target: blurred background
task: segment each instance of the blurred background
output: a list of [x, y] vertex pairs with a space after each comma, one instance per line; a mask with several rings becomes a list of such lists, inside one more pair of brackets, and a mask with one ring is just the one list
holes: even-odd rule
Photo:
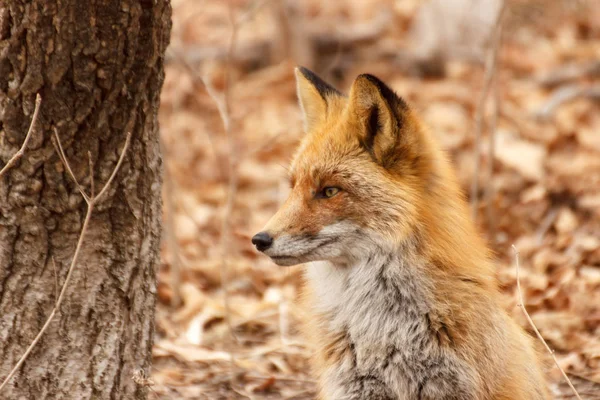
[[[429, 0], [373, 0], [351, 1], [283, 0], [173, 0], [173, 26], [160, 111], [161, 136], [164, 158], [164, 234], [159, 289], [151, 399], [313, 399], [316, 387], [307, 365], [311, 349], [298, 332], [303, 310], [296, 305], [303, 267], [280, 268], [255, 251], [250, 241], [288, 195], [287, 165], [302, 135], [301, 115], [296, 99], [293, 69], [297, 65], [306, 66], [345, 92], [359, 73], [377, 74], [417, 110], [450, 154], [481, 231], [496, 253], [498, 277], [508, 309], [527, 330], [531, 330], [517, 302], [513, 244], [519, 249], [521, 261], [520, 279], [528, 312], [583, 398], [599, 398], [600, 358], [600, 3], [596, 0]], [[547, 377], [555, 398], [574, 398], [548, 355]]]

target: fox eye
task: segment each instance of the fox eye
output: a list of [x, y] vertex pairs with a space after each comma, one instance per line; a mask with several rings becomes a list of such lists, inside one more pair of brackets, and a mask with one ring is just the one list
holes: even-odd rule
[[339, 188], [335, 187], [326, 187], [321, 190], [317, 197], [324, 198], [330, 198], [336, 195], [340, 190]]

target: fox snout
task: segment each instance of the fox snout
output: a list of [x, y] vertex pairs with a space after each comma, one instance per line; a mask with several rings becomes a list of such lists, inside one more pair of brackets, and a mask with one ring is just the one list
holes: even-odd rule
[[252, 237], [252, 242], [257, 250], [268, 256], [277, 264], [281, 266], [291, 266], [312, 261], [341, 260], [352, 255], [353, 251], [361, 247], [360, 243], [365, 241], [365, 237], [356, 225], [347, 221], [330, 224], [313, 233], [304, 231], [297, 232], [285, 231], [279, 231], [268, 226], [262, 231]]
[[264, 231], [261, 231], [252, 237], [251, 241], [255, 246], [258, 251], [263, 252], [268, 249], [272, 245], [273, 241], [273, 240], [272, 236], [268, 233]]

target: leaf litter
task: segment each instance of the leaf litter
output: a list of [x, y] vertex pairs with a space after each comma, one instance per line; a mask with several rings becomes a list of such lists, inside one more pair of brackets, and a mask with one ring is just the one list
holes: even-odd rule
[[[230, 2], [239, 28], [232, 54], [227, 53], [231, 31], [228, 2], [179, 0], [172, 2], [174, 24], [159, 115], [165, 159], [171, 181], [172, 207], [165, 207], [165, 220], [172, 213], [177, 250], [170, 248], [164, 239], [158, 283], [158, 300], [151, 399], [313, 399], [317, 391], [308, 363], [312, 350], [301, 334], [301, 320], [307, 316], [298, 301], [302, 283], [302, 266], [280, 269], [255, 251], [249, 240], [277, 209], [288, 193], [287, 165], [302, 135], [302, 121], [295, 96], [294, 65], [305, 64], [345, 91], [360, 72], [377, 74], [418, 110], [451, 156], [465, 191], [473, 178], [473, 139], [476, 102], [483, 80], [482, 58], [485, 42], [464, 42], [465, 32], [485, 33], [492, 18], [484, 13], [498, 2], [486, 0], [490, 7], [457, 13], [457, 5], [450, 14], [453, 20], [436, 30], [427, 27], [433, 12], [444, 13], [440, 2], [369, 0], [362, 2], [289, 2], [237, 0]], [[525, 329], [530, 330], [516, 302], [516, 276], [510, 246], [515, 243], [521, 254], [521, 282], [528, 311], [583, 398], [600, 398], [600, 102], [592, 97], [576, 97], [557, 106], [544, 118], [538, 117], [564, 85], [599, 86], [600, 74], [593, 68], [600, 56], [600, 8], [593, 0], [565, 1], [511, 0], [497, 71], [500, 105], [492, 181], [479, 186], [493, 185], [493, 228], [485, 213], [488, 199], [481, 199], [477, 222], [497, 255], [497, 274], [507, 309]], [[237, 190], [229, 220], [228, 252], [223, 259], [219, 245], [229, 178], [227, 157], [232, 154], [237, 165]], [[224, 134], [218, 108], [202, 82], [207, 83], [222, 97], [229, 78], [230, 138]], [[548, 382], [556, 398], [571, 398], [558, 370], [547, 362]], [[491, 160], [484, 145], [480, 174]], [[443, 36], [452, 30], [467, 29], [461, 34]], [[420, 35], [426, 35], [424, 47], [418, 48]], [[173, 307], [174, 296], [181, 297], [181, 304]], [[489, 132], [484, 128], [483, 144], [487, 143]], [[177, 259], [179, 284], [174, 278]], [[225, 260], [228, 274], [221, 274]]]

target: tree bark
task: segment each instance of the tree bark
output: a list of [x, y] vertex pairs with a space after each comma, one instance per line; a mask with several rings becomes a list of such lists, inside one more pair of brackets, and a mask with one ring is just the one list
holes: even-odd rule
[[0, 168], [18, 150], [25, 137], [33, 111], [36, 93], [42, 96], [40, 116], [24, 156], [0, 180], [0, 383], [5, 378], [37, 334], [52, 310], [67, 273], [86, 213], [86, 204], [60, 160], [51, 141], [52, 131], [56, 128], [75, 176], [89, 193], [91, 188], [88, 151], [93, 161], [95, 189], [100, 190], [114, 168], [129, 131], [133, 136], [122, 166], [101, 203], [96, 206], [65, 299], [52, 323], [18, 372], [0, 394], [1, 399], [146, 399], [147, 388], [133, 381], [132, 377], [138, 370], [150, 374], [160, 234], [161, 202], [161, 160], [159, 151], [157, 114], [160, 90], [164, 79], [163, 61], [171, 26], [170, 0], [110, 0], [98, 1], [64, 0], [3, 0], [0, 4]]

